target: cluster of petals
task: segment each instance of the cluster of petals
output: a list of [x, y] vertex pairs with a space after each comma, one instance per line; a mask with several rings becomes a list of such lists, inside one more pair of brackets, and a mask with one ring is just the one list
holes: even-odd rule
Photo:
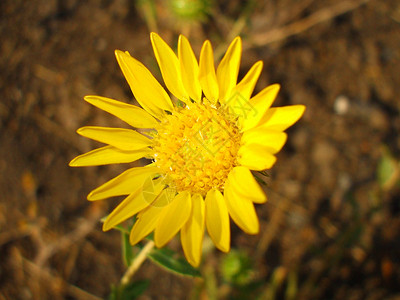
[[[133, 167], [95, 189], [88, 196], [88, 200], [93, 201], [119, 196], [127, 196], [108, 216], [103, 225], [103, 230], [109, 230], [129, 218], [137, 216], [130, 234], [131, 245], [137, 243], [153, 232], [156, 247], [164, 247], [179, 231], [183, 250], [188, 262], [197, 267], [201, 260], [203, 235], [206, 231], [217, 248], [226, 253], [230, 248], [230, 219], [247, 234], [259, 233], [259, 222], [253, 203], [263, 203], [267, 200], [266, 195], [253, 176], [251, 171], [261, 171], [271, 168], [276, 160], [276, 153], [280, 151], [288, 138], [284, 131], [301, 117], [305, 109], [304, 105], [295, 105], [280, 107], [271, 107], [280, 87], [275, 83], [252, 95], [263, 66], [261, 61], [256, 62], [238, 83], [238, 76], [242, 50], [241, 37], [234, 38], [216, 69], [212, 47], [209, 41], [204, 41], [198, 61], [187, 38], [182, 35], [178, 39], [177, 55], [157, 33], [151, 33], [151, 43], [168, 93], [145, 66], [126, 52], [115, 50], [118, 63], [140, 107], [100, 96], [85, 96], [85, 101], [115, 116], [130, 125], [134, 129], [87, 126], [77, 130], [80, 135], [107, 145], [78, 156], [70, 162], [70, 166], [94, 166], [121, 163], [130, 163], [144, 157], [152, 161], [144, 167]], [[202, 193], [192, 189], [172, 190], [173, 182], [165, 180], [169, 176], [168, 171], [157, 163], [154, 150], [157, 142], [157, 128], [170, 117], [194, 105], [201, 106], [214, 110], [237, 130], [239, 138], [235, 140], [233, 156], [226, 167], [227, 171], [222, 185], [206, 188]], [[149, 129], [155, 129], [151, 135]]]

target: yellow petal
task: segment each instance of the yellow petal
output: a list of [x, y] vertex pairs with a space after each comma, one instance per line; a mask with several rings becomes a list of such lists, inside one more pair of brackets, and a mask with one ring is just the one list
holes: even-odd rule
[[245, 76], [237, 85], [235, 89], [235, 92], [240, 94], [243, 99], [249, 100], [254, 90], [256, 84], [261, 73], [263, 66], [263, 62], [261, 61], [257, 61], [251, 68]]
[[162, 207], [166, 206], [171, 202], [175, 196], [176, 192], [172, 195], [171, 195], [170, 191], [166, 186], [165, 178], [159, 176], [159, 178], [148, 181], [148, 179], [143, 186], [142, 191], [143, 189], [143, 198], [153, 206]]
[[130, 242], [132, 246], [136, 244], [148, 235], [154, 230], [158, 220], [163, 208], [157, 207], [149, 206], [146, 210], [138, 214], [138, 218], [133, 227], [130, 234]]
[[[131, 217], [139, 212], [143, 210], [150, 205], [155, 201], [163, 191], [165, 184], [161, 182], [158, 182], [155, 184], [151, 177], [148, 177], [144, 184], [142, 188], [133, 193], [124, 199], [111, 213], [107, 218], [103, 225], [103, 230], [106, 231], [112, 228]], [[147, 191], [152, 189], [153, 193], [144, 193], [144, 191]]]
[[201, 195], [196, 194], [192, 196], [192, 207], [190, 217], [181, 230], [181, 242], [184, 253], [188, 261], [192, 266], [197, 267], [200, 263], [202, 251], [202, 243], [204, 234], [205, 220], [205, 206], [204, 201]]
[[242, 132], [255, 127], [266, 113], [272, 104], [276, 97], [279, 91], [280, 87], [278, 84], [274, 84], [265, 88], [260, 92], [252, 98], [250, 100], [249, 104], [252, 108], [252, 113], [247, 115], [246, 118], [243, 118], [243, 125], [241, 130]]
[[138, 102], [144, 109], [157, 118], [162, 119], [164, 114], [164, 110], [173, 111], [173, 105], [167, 93], [144, 65], [129, 55], [129, 54], [116, 49], [115, 53], [117, 60], [124, 75], [130, 87], [133, 94]]
[[254, 144], [262, 145], [264, 149], [268, 149], [269, 153], [274, 154], [280, 151], [286, 142], [287, 138], [287, 134], [283, 132], [279, 131], [265, 129], [264, 127], [259, 127], [247, 131], [243, 133], [242, 137], [241, 142], [249, 147]]
[[241, 37], [236, 37], [232, 42], [229, 47], [226, 53], [222, 59], [218, 66], [216, 75], [217, 77], [220, 92], [219, 99], [220, 102], [223, 103], [226, 97], [231, 94], [232, 89], [236, 86], [237, 80], [240, 64], [242, 48]]
[[162, 190], [156, 200], [149, 206], [144, 210], [138, 214], [138, 218], [130, 233], [130, 242], [133, 246], [149, 234], [155, 229], [161, 213], [166, 207], [157, 202], [159, 201], [164, 203], [165, 199], [165, 190]]
[[161, 71], [162, 76], [164, 80], [166, 86], [173, 95], [179, 99], [185, 102], [189, 101], [189, 97], [183, 85], [181, 72], [179, 60], [173, 51], [168, 45], [160, 36], [153, 32], [150, 35], [152, 45], [154, 53]]
[[242, 120], [250, 117], [256, 113], [255, 109], [252, 104], [249, 100], [253, 91], [259, 76], [262, 69], [262, 62], [260, 61], [255, 64], [252, 67], [238, 85], [234, 88], [226, 99], [223, 105], [227, 107], [230, 113], [233, 114], [241, 119], [240, 121], [242, 124]]
[[[162, 182], [157, 182], [154, 180], [152, 175], [150, 175], [145, 180], [141, 187], [124, 199], [111, 213], [104, 222], [103, 226], [103, 230], [106, 231], [114, 227], [129, 218], [145, 209], [148, 206], [152, 205], [157, 198], [161, 195], [164, 190], [165, 184]], [[145, 193], [146, 190], [149, 190], [149, 185], [154, 192], [150, 195], [149, 193]]]
[[239, 194], [234, 193], [228, 178], [225, 187], [224, 194], [229, 214], [235, 223], [245, 232], [249, 234], [257, 234], [259, 231], [259, 223], [258, 218], [255, 211], [254, 205], [250, 199], [243, 197]]
[[204, 94], [207, 99], [212, 103], [217, 103], [219, 96], [219, 89], [215, 71], [214, 62], [213, 51], [210, 43], [207, 39], [203, 44], [200, 55], [199, 69], [199, 80]]
[[121, 128], [98, 127], [96, 126], [88, 126], [77, 129], [77, 133], [85, 137], [104, 143], [108, 144], [112, 146], [121, 150], [136, 150], [148, 147], [152, 144], [152, 141], [148, 138], [134, 130]]
[[276, 161], [276, 157], [270, 153], [268, 148], [261, 145], [255, 144], [250, 144], [252, 145], [247, 144], [239, 148], [238, 155], [238, 160], [239, 164], [248, 168], [252, 170], [260, 171], [271, 168]]
[[111, 146], [107, 146], [96, 149], [78, 156], [72, 160], [68, 165], [74, 167], [91, 166], [95, 166], [111, 164], [118, 163], [129, 163], [137, 160], [141, 158], [149, 155], [151, 151], [149, 148], [139, 149], [141, 150], [123, 151]]
[[212, 240], [218, 249], [224, 252], [228, 252], [230, 248], [230, 230], [229, 217], [227, 207], [223, 195], [217, 190], [211, 189], [207, 194], [205, 200], [205, 208], [206, 224], [207, 230]]
[[191, 196], [189, 192], [186, 191], [179, 193], [169, 205], [163, 209], [155, 229], [154, 240], [157, 247], [161, 248], [173, 238], [187, 221], [190, 215], [191, 209]]
[[117, 117], [128, 124], [134, 127], [139, 128], [154, 128], [158, 123], [148, 112], [139, 107], [118, 101], [108, 98], [97, 96], [89, 96], [84, 96], [84, 100], [97, 107]]
[[145, 201], [141, 192], [140, 188], [139, 190], [131, 194], [124, 199], [108, 216], [103, 224], [103, 231], [107, 231], [111, 229], [139, 212], [149, 206], [149, 202]]
[[181, 35], [180, 34], [178, 42], [178, 55], [180, 63], [180, 67], [182, 78], [182, 82], [186, 90], [191, 98], [197, 102], [201, 102], [202, 89], [199, 80], [199, 66], [197, 60], [191, 47], [189, 42], [185, 36]]
[[128, 195], [136, 191], [142, 187], [146, 179], [158, 173], [159, 172], [159, 168], [152, 166], [147, 166], [145, 167], [135, 167], [127, 170], [116, 177], [108, 181], [95, 189], [88, 194], [87, 199], [93, 201], [99, 200], [111, 197], [123, 195]]
[[246, 198], [256, 203], [266, 203], [267, 198], [264, 192], [253, 176], [249, 169], [243, 166], [239, 166], [233, 168], [229, 174], [228, 177], [230, 181], [230, 186], [234, 194], [239, 194], [242, 198]]
[[281, 131], [287, 130], [286, 129], [291, 126], [298, 121], [303, 114], [305, 110], [305, 105], [292, 105], [288, 106], [280, 107], [270, 108], [262, 118], [256, 127], [272, 130]]

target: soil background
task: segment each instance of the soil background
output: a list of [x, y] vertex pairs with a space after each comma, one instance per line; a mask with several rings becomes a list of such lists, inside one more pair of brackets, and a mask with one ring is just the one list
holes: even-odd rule
[[[95, 94], [133, 103], [134, 99], [118, 67], [113, 53], [115, 49], [127, 50], [146, 65], [160, 81], [161, 77], [150, 45], [149, 32], [155, 30], [174, 48], [180, 32], [187, 35], [198, 57], [203, 40], [210, 38], [217, 56], [222, 54], [234, 36], [241, 34], [244, 46], [240, 77], [258, 60], [264, 61], [264, 68], [255, 92], [272, 83], [281, 83], [281, 91], [274, 105], [306, 104], [307, 110], [301, 121], [288, 131], [289, 138], [267, 180], [268, 203], [256, 206], [261, 223], [261, 234], [249, 237], [232, 224], [232, 246], [252, 259], [251, 282], [258, 283], [243, 297], [244, 286], [231, 285], [220, 271], [225, 254], [212, 250], [205, 254], [201, 270], [205, 279], [181, 278], [147, 261], [135, 276], [135, 280], [151, 279], [150, 286], [139, 299], [400, 299], [400, 190], [399, 186], [400, 128], [400, 4], [398, 0], [342, 1], [328, 0], [214, 1], [207, 13], [197, 20], [200, 13], [186, 19], [173, 10], [171, 3], [196, 3], [196, 1], [60, 0], [1, 0], [0, 7], [0, 299], [104, 299], [110, 292], [110, 285], [118, 282], [125, 270], [121, 257], [120, 233], [116, 231], [102, 233], [100, 219], [114, 208], [120, 199], [91, 203], [85, 199], [90, 191], [126, 168], [120, 165], [89, 168], [70, 168], [67, 163], [74, 157], [99, 145], [76, 135], [76, 129], [85, 125], [122, 126], [117, 120], [83, 101], [84, 95]], [[383, 163], [389, 164], [388, 180], [378, 180]], [[181, 252], [178, 238], [169, 245]]]

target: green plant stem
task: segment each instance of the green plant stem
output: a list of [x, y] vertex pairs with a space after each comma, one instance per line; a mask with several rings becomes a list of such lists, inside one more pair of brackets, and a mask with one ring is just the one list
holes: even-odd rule
[[154, 248], [154, 243], [153, 241], [149, 241], [142, 249], [132, 262], [125, 273], [121, 279], [120, 284], [122, 286], [124, 286], [128, 284], [133, 276], [142, 264], [146, 259], [147, 258], [147, 254]]

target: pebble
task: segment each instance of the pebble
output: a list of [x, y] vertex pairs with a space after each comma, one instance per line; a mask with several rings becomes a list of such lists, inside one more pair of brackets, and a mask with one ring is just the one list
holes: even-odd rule
[[334, 106], [334, 111], [339, 115], [344, 115], [348, 113], [350, 106], [350, 102], [349, 98], [344, 95], [340, 95], [335, 99]]

